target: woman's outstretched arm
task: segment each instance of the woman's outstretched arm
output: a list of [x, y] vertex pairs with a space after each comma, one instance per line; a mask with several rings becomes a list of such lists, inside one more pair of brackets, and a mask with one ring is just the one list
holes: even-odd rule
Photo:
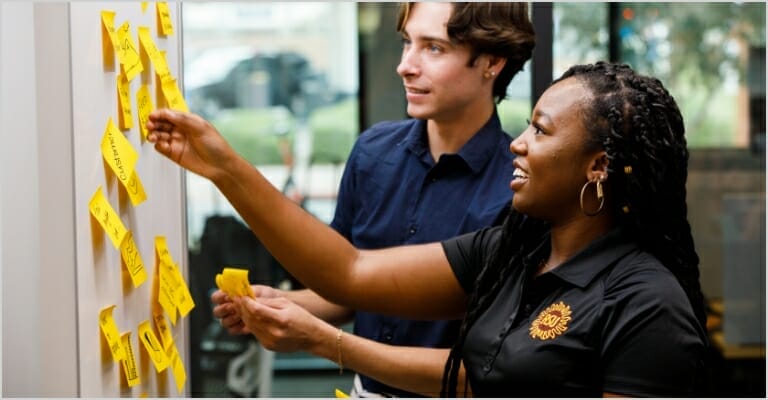
[[231, 203], [261, 241], [292, 275], [330, 301], [357, 309], [419, 319], [461, 318], [465, 309], [466, 296], [454, 275], [439, 243], [397, 247], [383, 250], [361, 251], [352, 246], [345, 238], [286, 198], [255, 168], [238, 154], [209, 122], [195, 114], [162, 109], [151, 112], [147, 126], [150, 132], [149, 139], [158, 151], [181, 166], [212, 181]]

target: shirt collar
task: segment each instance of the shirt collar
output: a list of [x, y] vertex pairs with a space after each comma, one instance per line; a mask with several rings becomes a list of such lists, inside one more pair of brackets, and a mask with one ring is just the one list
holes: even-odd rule
[[[561, 279], [581, 288], [586, 287], [604, 270], [638, 247], [621, 228], [616, 228], [605, 235], [594, 241], [578, 253], [550, 272]], [[550, 239], [548, 239], [532, 253], [538, 255], [538, 259], [546, 255], [550, 246]]]
[[[456, 153], [467, 165], [473, 173], [477, 173], [481, 171], [485, 165], [493, 156], [497, 151], [506, 151], [506, 149], [499, 149], [500, 140], [505, 134], [501, 127], [501, 124], [496, 109], [492, 115], [482, 128]], [[427, 132], [427, 120], [417, 120], [401, 143], [407, 146], [408, 150], [421, 157], [429, 151]]]

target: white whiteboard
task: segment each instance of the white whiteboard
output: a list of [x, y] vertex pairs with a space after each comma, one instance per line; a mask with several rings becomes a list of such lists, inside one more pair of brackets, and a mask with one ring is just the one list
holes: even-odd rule
[[[136, 169], [147, 194], [147, 200], [134, 207], [102, 157], [100, 144], [109, 118], [118, 124], [116, 80], [120, 65], [116, 57], [112, 70], [105, 68], [102, 53], [101, 11], [115, 10], [115, 29], [128, 20], [134, 42], [138, 46], [138, 26], [148, 26], [159, 50], [165, 50], [170, 72], [180, 81], [180, 3], [168, 2], [175, 33], [166, 37], [158, 36], [155, 2], [147, 2], [146, 12], [142, 10], [142, 2], [74, 2], [70, 3], [71, 83], [72, 97], [77, 277], [77, 310], [79, 387], [80, 397], [179, 397], [189, 390], [178, 391], [174, 377], [169, 368], [158, 374], [138, 338], [138, 324], [145, 320], [152, 320], [151, 293], [155, 271], [155, 236], [165, 236], [170, 254], [179, 265], [186, 280], [185, 202], [183, 174], [179, 168], [155, 152], [150, 143], [142, 142], [137, 118], [136, 93], [142, 83], [149, 84], [153, 103], [157, 106], [154, 72], [148, 67], [130, 82], [133, 127], [123, 132], [139, 156]], [[100, 225], [91, 218], [88, 203], [99, 186], [127, 229], [132, 232], [148, 276], [144, 284], [134, 288], [121, 262], [120, 252], [112, 244]], [[121, 376], [122, 365], [114, 361], [100, 331], [98, 316], [101, 309], [112, 304], [117, 305], [112, 314], [120, 332], [131, 331], [131, 340], [141, 383], [129, 388]], [[178, 319], [172, 330], [177, 346], [186, 368], [188, 388], [189, 370], [185, 319]]]

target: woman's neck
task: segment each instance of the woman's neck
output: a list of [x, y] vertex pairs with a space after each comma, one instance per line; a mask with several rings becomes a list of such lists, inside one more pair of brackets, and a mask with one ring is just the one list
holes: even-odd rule
[[585, 248], [594, 241], [608, 233], [614, 226], [612, 219], [606, 211], [601, 214], [593, 217], [585, 217], [565, 225], [555, 226], [551, 229], [551, 245], [550, 254], [540, 266], [537, 275], [548, 272], [556, 268], [563, 263]]

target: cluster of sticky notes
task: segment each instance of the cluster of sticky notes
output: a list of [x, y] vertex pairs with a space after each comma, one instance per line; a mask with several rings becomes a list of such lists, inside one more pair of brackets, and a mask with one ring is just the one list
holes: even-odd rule
[[91, 214], [100, 224], [112, 242], [115, 248], [120, 250], [123, 263], [128, 271], [134, 287], [139, 287], [146, 279], [147, 275], [144, 268], [144, 264], [132, 234], [123, 224], [117, 212], [113, 209], [103, 193], [100, 185], [89, 202], [89, 209]]
[[217, 287], [231, 297], [238, 296], [246, 296], [253, 297], [248, 278], [248, 270], [228, 267], [225, 267], [222, 273], [216, 275], [216, 283]]
[[[138, 26], [128, 21], [116, 22], [116, 11], [102, 9], [100, 16], [104, 71], [114, 72], [117, 98], [117, 114], [108, 118], [100, 146], [102, 157], [108, 172], [112, 173], [134, 207], [148, 199], [137, 169], [140, 148], [134, 148], [129, 139], [128, 131], [136, 128], [136, 122], [142, 140], [147, 141], [146, 122], [155, 105], [188, 111], [186, 103], [166, 59], [165, 51], [157, 47], [149, 26]], [[99, 323], [101, 331], [114, 361], [122, 364], [123, 376], [129, 387], [140, 385], [141, 365], [134, 356], [132, 337], [138, 336], [138, 342], [142, 344], [158, 372], [171, 369], [175, 378], [178, 391], [182, 392], [186, 379], [186, 371], [165, 314], [174, 325], [178, 315], [185, 317], [195, 306], [194, 301], [178, 266], [171, 256], [164, 236], [155, 236], [156, 260], [151, 292], [151, 312], [157, 332], [152, 327], [149, 319], [139, 323], [137, 332], [121, 331], [112, 315], [115, 304], [104, 307], [99, 314]], [[89, 210], [93, 220], [97, 221], [115, 248], [119, 250], [122, 263], [136, 288], [148, 278], [137, 242], [141, 238], [120, 220], [120, 209], [114, 208], [100, 185], [89, 201]], [[158, 1], [156, 7], [157, 36], [166, 37], [175, 33], [168, 4]], [[154, 69], [156, 95], [153, 100], [151, 88], [152, 68]], [[146, 13], [149, 2], [141, 2], [142, 14]], [[132, 82], [137, 89], [133, 103]], [[135, 35], [134, 30], [138, 30], [138, 41]]]

